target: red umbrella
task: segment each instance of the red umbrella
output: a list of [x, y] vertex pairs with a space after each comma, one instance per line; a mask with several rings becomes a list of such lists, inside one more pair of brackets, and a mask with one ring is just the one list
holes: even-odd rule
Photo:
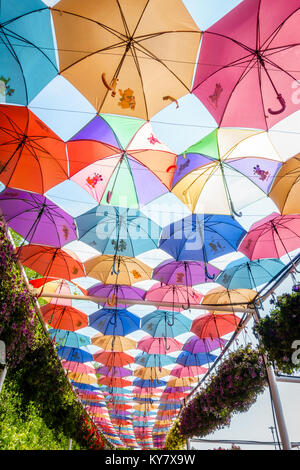
[[75, 331], [84, 327], [88, 326], [88, 316], [84, 313], [74, 307], [48, 303], [50, 304], [44, 305], [40, 308], [44, 321], [47, 323], [54, 329], [59, 329], [71, 331]]
[[116, 387], [121, 388], [132, 385], [133, 384], [129, 381], [118, 377], [102, 377], [98, 379], [98, 383], [104, 385], [106, 385], [110, 387]]
[[134, 357], [131, 356], [123, 352], [115, 352], [101, 351], [103, 352], [98, 352], [93, 355], [93, 357], [95, 361], [108, 366], [113, 367], [121, 367], [123, 366], [134, 362]]
[[1, 104], [0, 110], [0, 179], [7, 186], [43, 194], [51, 188], [68, 179], [68, 163], [65, 143], [33, 113], [28, 108], [19, 106], [9, 106]]
[[233, 314], [221, 313], [208, 313], [200, 316], [195, 319], [192, 324], [191, 331], [201, 338], [219, 338], [225, 335], [234, 331], [237, 327], [240, 321], [239, 317]]
[[74, 278], [86, 276], [83, 265], [77, 255], [69, 250], [64, 250], [41, 245], [34, 245], [28, 244], [20, 248], [17, 253], [19, 259], [21, 263], [36, 272], [44, 276], [56, 277], [67, 280], [70, 280]]

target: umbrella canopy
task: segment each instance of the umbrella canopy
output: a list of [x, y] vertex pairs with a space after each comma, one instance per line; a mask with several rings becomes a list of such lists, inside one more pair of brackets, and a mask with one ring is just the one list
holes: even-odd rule
[[[161, 285], [159, 282], [150, 288], [147, 292], [145, 296], [145, 300], [150, 301], [156, 301], [168, 302], [174, 304], [182, 304], [183, 307], [192, 303], [200, 304], [202, 298], [202, 294], [196, 291], [189, 286], [177, 285]], [[177, 307], [172, 310], [178, 310]], [[164, 307], [158, 307], [162, 309]]]
[[61, 329], [51, 329], [47, 332], [55, 343], [56, 344], [60, 346], [68, 346], [80, 348], [81, 346], [85, 346], [89, 344], [90, 344], [90, 338], [87, 336], [70, 331]]
[[190, 386], [194, 383], [198, 381], [198, 378], [192, 377], [184, 377], [180, 378], [174, 378], [170, 379], [167, 383], [167, 387], [173, 387], [177, 388]]
[[121, 377], [119, 378], [130, 376], [132, 375], [132, 372], [128, 369], [121, 367], [115, 367], [103, 366], [101, 367], [96, 369], [97, 374], [106, 376], [107, 377]]
[[239, 317], [233, 314], [221, 313], [208, 313], [200, 316], [195, 319], [192, 324], [191, 331], [201, 338], [209, 338], [213, 339], [220, 338], [225, 335], [234, 331], [235, 331], [238, 326], [240, 321]]
[[98, 283], [88, 289], [89, 295], [93, 296], [106, 297], [108, 301], [104, 302], [99, 302], [99, 304], [107, 308], [111, 307], [122, 308], [128, 308], [128, 305], [121, 302], [124, 299], [143, 300], [145, 295], [145, 290], [135, 287], [117, 284], [102, 284]]
[[[36, 291], [37, 295], [44, 300], [49, 302], [49, 298], [43, 298], [42, 294], [44, 290], [48, 293], [57, 293], [61, 294], [64, 293], [68, 295], [75, 292], [80, 294], [81, 293], [84, 295], [88, 295], [88, 291], [80, 286], [76, 283], [71, 281], [66, 281], [62, 279], [47, 277], [48, 278], [42, 277], [44, 278], [40, 278], [29, 280], [30, 283]], [[61, 305], [65, 305], [72, 306], [72, 299], [61, 299], [52, 299], [50, 303], [57, 303]]]
[[129, 338], [123, 336], [111, 335], [102, 335], [101, 333], [96, 335], [91, 338], [91, 343], [98, 346], [106, 351], [123, 351], [136, 348], [136, 341]]
[[[208, 363], [213, 363], [218, 356], [208, 353], [196, 353], [194, 354], [187, 351], [182, 351], [179, 355], [176, 360], [177, 363], [182, 365], [185, 366], [201, 366]], [[203, 368], [201, 373], [203, 373], [207, 370]]]
[[96, 376], [89, 376], [91, 375], [75, 372], [69, 372], [68, 375], [69, 379], [78, 383], [91, 384], [97, 384], [97, 380]]
[[116, 387], [120, 388], [125, 387], [132, 384], [131, 383], [131, 382], [127, 380], [123, 379], [119, 377], [101, 377], [98, 379], [98, 383], [104, 385], [106, 385], [110, 387]]
[[216, 349], [223, 348], [227, 342], [226, 340], [222, 339], [199, 338], [198, 336], [191, 336], [186, 342], [183, 346], [182, 350], [185, 351], [195, 354], [198, 353], [206, 353]]
[[138, 210], [126, 208], [103, 205], [99, 205], [76, 218], [79, 239], [98, 250], [103, 254], [108, 254], [134, 257], [146, 251], [157, 248], [161, 231], [160, 227], [144, 215]]
[[62, 365], [64, 369], [75, 372], [87, 374], [94, 374], [95, 372], [95, 368], [84, 364], [72, 361], [62, 360]]
[[151, 279], [152, 269], [142, 262], [134, 258], [123, 256], [102, 255], [100, 256], [96, 256], [86, 261], [84, 265], [87, 275], [99, 280], [105, 284], [114, 284], [119, 283], [125, 285], [131, 285], [137, 282]]
[[96, 329], [105, 335], [114, 335], [125, 336], [130, 333], [139, 329], [140, 321], [139, 317], [135, 315], [124, 309], [112, 309], [114, 308], [106, 309], [104, 308], [94, 313], [89, 316], [89, 326]]
[[206, 273], [209, 278], [214, 276], [208, 272], [207, 263], [216, 258], [232, 252], [236, 251], [240, 242], [246, 233], [243, 227], [229, 215], [208, 215], [192, 214], [192, 215], [173, 223], [163, 229], [161, 237], [160, 248], [168, 253], [176, 260], [181, 260], [185, 261], [189, 260], [202, 261], [206, 264]]
[[155, 311], [143, 317], [141, 321], [141, 329], [145, 331], [153, 337], [163, 337], [168, 338], [177, 336], [184, 333], [189, 332], [192, 322], [189, 318], [179, 313], [172, 312], [163, 310], [155, 310]]
[[57, 352], [60, 358], [64, 359], [68, 361], [79, 362], [83, 362], [81, 363], [93, 361], [93, 357], [92, 354], [91, 354], [86, 351], [79, 348], [65, 346], [57, 349]]
[[79, 277], [85, 276], [84, 266], [76, 254], [69, 250], [56, 248], [40, 245], [33, 245], [29, 244], [18, 249], [17, 254], [21, 263], [36, 272], [47, 278], [50, 277], [58, 277], [62, 279], [69, 280]]
[[150, 354], [143, 352], [143, 353], [136, 356], [135, 359], [135, 364], [137, 364], [146, 367], [161, 367], [172, 364], [175, 362], [175, 358], [170, 357], [162, 354]]
[[[183, 285], [191, 286], [212, 281], [206, 274], [205, 263], [198, 261], [165, 261], [153, 269], [153, 279], [157, 280], [164, 284]], [[220, 270], [207, 263], [206, 269], [210, 272], [211, 277], [219, 274]]]
[[30, 243], [37, 243], [60, 248], [70, 242], [77, 239], [76, 228], [72, 217], [46, 197], [42, 195], [37, 194], [15, 189], [7, 188], [0, 195], [0, 208], [5, 219], [8, 225], [12, 228]]
[[[281, 165], [281, 158], [274, 152], [273, 159], [268, 158], [268, 154], [264, 152], [264, 145], [260, 151], [261, 141], [257, 143], [258, 158], [253, 156], [255, 145], [250, 145], [249, 150], [245, 142], [252, 137], [255, 131], [242, 129], [217, 129], [197, 143], [188, 148], [184, 153], [177, 158], [177, 169], [174, 175], [172, 192], [178, 197], [195, 213], [242, 215], [237, 212], [250, 204], [264, 198], [269, 190], [275, 175]], [[244, 145], [239, 147], [241, 141]]]
[[130, 364], [134, 362], [134, 358], [131, 356], [123, 352], [114, 352], [105, 351], [101, 352], [98, 352], [93, 355], [94, 361], [98, 362], [109, 367], [122, 367], [125, 365]]
[[44, 305], [40, 308], [42, 316], [45, 322], [50, 325], [53, 329], [60, 330], [75, 331], [82, 328], [88, 326], [88, 316], [83, 312], [73, 307], [48, 303], [50, 304]]
[[243, 253], [251, 260], [258, 260], [262, 258], [279, 258], [300, 247], [300, 214], [286, 215], [281, 215], [275, 212], [252, 225], [250, 229], [240, 245], [239, 250]]
[[253, 302], [258, 293], [254, 290], [248, 289], [233, 289], [229, 290], [222, 286], [216, 288], [212, 289], [203, 297], [202, 304], [210, 308], [216, 305], [233, 305], [237, 308], [243, 309], [247, 307], [248, 304]]
[[35, 115], [27, 107], [0, 105], [0, 162], [1, 166], [0, 175], [0, 180], [7, 186], [35, 192], [42, 194], [54, 186], [64, 181], [68, 178], [68, 164], [65, 143]]
[[[207, 369], [196, 364], [194, 365], [188, 365], [186, 366], [182, 365], [178, 365], [174, 367], [170, 373], [170, 375], [180, 378], [183, 377], [193, 377], [205, 374], [207, 371]], [[170, 400], [170, 398], [167, 399]]]
[[166, 382], [162, 381], [164, 380], [152, 379], [134, 379], [133, 382], [133, 386], [144, 388], [149, 388], [149, 387], [153, 388], [162, 387], [166, 385]]
[[296, 214], [300, 212], [299, 201], [298, 194], [299, 196], [300, 180], [300, 154], [297, 155], [285, 162], [277, 174], [272, 186], [269, 196], [275, 203], [279, 209], [282, 215], [292, 214]]
[[228, 289], [237, 289], [242, 288], [251, 289], [255, 289], [260, 286], [271, 280], [286, 266], [279, 259], [265, 258], [251, 261], [246, 257], [233, 262], [229, 263], [219, 276], [216, 281]]
[[168, 376], [170, 373], [170, 371], [166, 369], [158, 367], [140, 367], [133, 372], [133, 375], [142, 379], [160, 379], [160, 378]]
[[[297, 25], [299, 17], [299, 5], [297, 1], [292, 1], [286, 4], [278, 0], [271, 3], [275, 13], [272, 17], [272, 21], [268, 20], [270, 13], [270, 5], [268, 1], [258, 1], [246, 0], [235, 8], [207, 30], [204, 34], [193, 86], [193, 91], [205, 105], [220, 125], [227, 127], [237, 127], [267, 129], [271, 127], [283, 118], [299, 109], [298, 101], [292, 99], [292, 94], [286, 93], [300, 77], [299, 72], [293, 69], [294, 59], [299, 50], [299, 35]], [[215, 61], [210, 60], [213, 53]]]
[[[139, 207], [166, 193], [171, 189], [173, 173], [172, 169], [176, 161], [176, 155], [162, 142], [154, 136], [151, 124], [140, 120], [122, 116], [102, 115], [96, 117], [81, 130], [66, 144], [72, 163], [70, 169], [71, 179], [79, 185], [101, 204], [111, 203], [116, 206], [121, 205], [126, 201], [125, 207]], [[143, 184], [146, 178], [151, 189]], [[87, 159], [83, 162], [82, 154], [87, 155]]]
[[[59, 53], [60, 73], [66, 78], [91, 102], [98, 112], [107, 112], [113, 114], [123, 114], [147, 119], [171, 102], [169, 98], [176, 100], [190, 91], [193, 75], [194, 65], [199, 45], [201, 33], [183, 4], [176, 0], [172, 6], [173, 16], [164, 3], [155, 1], [124, 4], [116, 1], [105, 0], [100, 10], [95, 0], [90, 0], [84, 4], [78, 0], [71, 2], [67, 0], [61, 0], [51, 9]], [[102, 71], [102, 84], [99, 84], [99, 74], [96, 70]], [[154, 82], [160, 85], [154, 87]]]
[[17, 0], [13, 0], [9, 2], [2, 2], [0, 15], [1, 33], [1, 41], [0, 52], [2, 65], [1, 72], [5, 75], [1, 77], [5, 86], [1, 98], [2, 102], [26, 105], [55, 77], [58, 72], [56, 62], [54, 41], [51, 24], [50, 12], [45, 3], [40, 0], [31, 0], [21, 3]]
[[155, 338], [150, 336], [148, 336], [140, 340], [137, 345], [137, 348], [149, 354], [165, 354], [177, 351], [181, 349], [182, 344], [174, 338], [168, 337]]

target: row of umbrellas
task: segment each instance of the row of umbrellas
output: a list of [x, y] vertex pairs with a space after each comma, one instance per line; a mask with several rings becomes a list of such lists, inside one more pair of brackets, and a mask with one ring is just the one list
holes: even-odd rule
[[[8, 225], [25, 239], [16, 253], [21, 263], [42, 277], [30, 280], [35, 293], [43, 299], [43, 292], [62, 295], [41, 307], [41, 313], [73, 388], [98, 427], [115, 446], [139, 448], [162, 447], [168, 430], [188, 394], [217, 358], [240, 323], [240, 313], [214, 311], [214, 306], [236, 306], [242, 311], [257, 295], [258, 288], [277, 276], [300, 247], [298, 122], [300, 109], [298, 95], [299, 72], [294, 67], [299, 49], [299, 0], [245, 0], [202, 32], [181, 0], [172, 0], [172, 5], [154, 0], [106, 0], [98, 1], [62, 0], [56, 2], [3, 0], [0, 13], [1, 36], [0, 109], [0, 210]], [[250, 226], [245, 220], [254, 204], [271, 207]], [[73, 297], [92, 296], [99, 306], [88, 313]], [[143, 261], [145, 254], [157, 251], [162, 259], [153, 266]], [[193, 102], [199, 121], [191, 137], [191, 119], [194, 112], [184, 104]], [[161, 201], [166, 198], [182, 209], [178, 215], [171, 204], [164, 213]], [[201, 303], [208, 311], [194, 318], [191, 308]], [[61, 86], [77, 95], [69, 102]], [[57, 119], [56, 102], [61, 108], [66, 119]], [[231, 259], [221, 270], [219, 259]], [[95, 255], [85, 255], [88, 247]], [[77, 207], [70, 211], [68, 201]], [[186, 112], [186, 125], [181, 124]]]

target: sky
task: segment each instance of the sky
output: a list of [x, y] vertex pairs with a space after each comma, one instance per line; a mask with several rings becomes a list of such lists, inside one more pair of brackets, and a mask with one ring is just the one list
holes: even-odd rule
[[[64, 140], [70, 139], [95, 116], [95, 109], [71, 84], [59, 75], [29, 104], [32, 111]], [[167, 107], [151, 119], [153, 131], [160, 139], [176, 153], [180, 153], [216, 128], [217, 124], [209, 113], [196, 97], [191, 94], [179, 99], [179, 109], [175, 110], [174, 104]], [[271, 441], [272, 435], [269, 427], [273, 426], [273, 422], [268, 389], [247, 413], [234, 415], [230, 427], [205, 437], [215, 439], [237, 439]], [[75, 217], [96, 206], [96, 202], [87, 192], [70, 180], [48, 191], [47, 196]], [[201, 30], [205, 30], [234, 7], [239, 4], [241, 0], [184, 0], [183, 2]], [[168, 194], [141, 209], [145, 214], [161, 225], [167, 225], [171, 220], [175, 221], [190, 213], [189, 209], [172, 194]], [[278, 386], [291, 441], [300, 441], [299, 416], [300, 411], [299, 392], [300, 384], [280, 384]], [[244, 215], [238, 220], [247, 231], [255, 221], [277, 209], [272, 201], [266, 198], [242, 210]], [[137, 257], [142, 261], [152, 267], [169, 258], [162, 250], [153, 250]], [[99, 252], [80, 242], [74, 242], [65, 247], [76, 251], [82, 262]], [[90, 314], [98, 307], [92, 302], [74, 301], [74, 305]], [[233, 259], [240, 258], [242, 254], [235, 254], [214, 261], [214, 265], [222, 269]], [[192, 443], [192, 447], [198, 450], [218, 447], [218, 444]], [[131, 307], [130, 311], [142, 316], [154, 308]], [[293, 279], [289, 279], [278, 289], [278, 293], [291, 289]], [[249, 327], [249, 333], [241, 335], [240, 342], [255, 341]], [[95, 284], [95, 279], [80, 279], [81, 286], [88, 287]], [[199, 310], [185, 313], [192, 319], [199, 315]], [[242, 449], [263, 449], [263, 447], [241, 445]], [[145, 289], [154, 284], [153, 280], [139, 285]], [[207, 286], [202, 285], [198, 288], [203, 293], [214, 285]], [[96, 334], [88, 328], [79, 332], [85, 334]], [[266, 315], [271, 307], [267, 304], [261, 315]], [[57, 2], [49, 0], [44, 2], [51, 6]], [[133, 340], [139, 337], [132, 335]], [[91, 346], [91, 352], [95, 352]]]

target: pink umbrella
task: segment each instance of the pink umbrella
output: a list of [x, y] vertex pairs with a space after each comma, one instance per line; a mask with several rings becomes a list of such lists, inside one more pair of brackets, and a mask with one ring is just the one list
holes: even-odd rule
[[300, 248], [300, 214], [288, 215], [281, 215], [275, 212], [260, 221], [252, 225], [239, 247], [239, 251], [245, 254], [250, 260], [254, 260], [264, 258], [280, 258], [292, 251]]
[[137, 343], [137, 348], [142, 350], [150, 354], [164, 354], [169, 353], [180, 350], [184, 346], [180, 342], [173, 338], [154, 338], [150, 336], [142, 339]]
[[208, 369], [200, 366], [187, 366], [177, 365], [171, 370], [170, 375], [181, 378], [182, 377], [193, 377], [205, 374], [206, 373]]
[[[179, 311], [187, 307], [191, 304], [200, 304], [203, 297], [200, 293], [197, 292], [189, 286], [181, 285], [169, 285], [165, 284], [157, 283], [148, 290], [145, 297], [145, 300], [158, 302], [161, 301], [170, 303], [175, 304], [181, 304], [183, 308], [166, 307], [175, 311]], [[162, 306], [157, 308], [159, 309], [166, 308]]]
[[88, 374], [90, 373], [95, 374], [95, 368], [87, 365], [83, 363], [71, 361], [63, 360], [62, 363], [63, 368], [67, 370], [80, 373]]
[[294, 99], [293, 89], [300, 78], [300, 69], [294, 67], [295, 61], [300, 52], [299, 31], [299, 0], [284, 1], [280, 0], [245, 0], [203, 33], [202, 43], [192, 91], [206, 106], [220, 126], [268, 129], [273, 126], [279, 121], [299, 109], [299, 100]]

